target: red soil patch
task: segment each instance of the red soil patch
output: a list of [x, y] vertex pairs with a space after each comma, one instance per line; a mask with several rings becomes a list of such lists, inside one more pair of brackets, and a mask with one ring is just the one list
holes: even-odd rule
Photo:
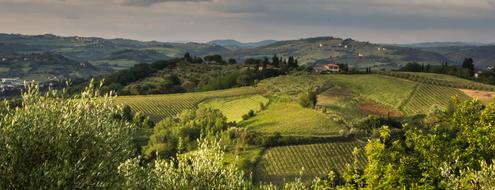
[[365, 113], [372, 115], [386, 116], [395, 117], [399, 117], [401, 116], [400, 112], [395, 111], [393, 108], [372, 102], [366, 102], [364, 103], [360, 103], [358, 107], [359, 107], [359, 110]]
[[463, 89], [459, 89], [462, 91], [467, 95], [471, 97], [479, 100], [485, 103], [488, 103], [495, 99], [495, 92], [487, 91], [473, 90]]

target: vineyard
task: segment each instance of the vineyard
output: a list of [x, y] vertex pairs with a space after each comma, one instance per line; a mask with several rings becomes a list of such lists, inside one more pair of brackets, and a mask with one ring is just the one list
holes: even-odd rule
[[341, 87], [349, 91], [353, 92], [353, 94], [358, 96], [393, 108], [397, 108], [409, 97], [411, 93], [414, 89], [415, 83], [410, 81], [402, 80], [398, 80], [392, 77], [376, 75], [329, 75], [328, 77], [332, 83]]
[[466, 100], [470, 98], [458, 89], [441, 86], [426, 84], [419, 83], [415, 91], [410, 98], [404, 105], [402, 108], [403, 113], [408, 114], [429, 113], [434, 106], [438, 106], [443, 109], [447, 108], [450, 101], [450, 97], [457, 96], [461, 100]]
[[420, 73], [398, 72], [378, 72], [381, 74], [409, 80], [414, 81], [421, 83], [436, 85], [454, 88], [469, 89], [476, 90], [495, 91], [495, 86], [471, 81], [462, 79], [455, 77], [442, 75], [438, 74], [428, 73]]
[[199, 104], [199, 107], [206, 107], [220, 110], [228, 119], [230, 121], [239, 122], [243, 120], [243, 115], [247, 114], [251, 109], [255, 112], [261, 111], [263, 107], [268, 104], [269, 100], [261, 95], [255, 95], [251, 96], [235, 98], [213, 99]]
[[267, 108], [267, 109], [260, 112], [254, 117], [242, 122], [240, 126], [246, 127], [251, 130], [263, 133], [280, 133], [281, 135], [298, 136], [339, 136], [345, 129], [339, 124], [334, 121], [324, 114], [315, 110], [301, 107], [299, 104], [293, 103], [272, 103]]
[[330, 87], [330, 84], [327, 76], [323, 75], [286, 75], [264, 80], [258, 84], [258, 88], [267, 93], [271, 97], [275, 99], [280, 99], [288, 101], [298, 96], [302, 92], [306, 92], [312, 90], [321, 91]]
[[130, 106], [134, 111], [143, 113], [143, 114], [148, 116], [154, 121], [159, 121], [166, 117], [173, 116], [178, 114], [187, 109], [191, 109], [195, 108], [198, 104], [206, 100], [217, 98], [222, 98], [240, 96], [253, 95], [259, 93], [255, 88], [247, 87], [237, 88], [224, 90], [204, 92], [178, 94], [162, 95], [127, 96], [118, 97], [117, 102]]
[[[306, 180], [311, 180], [315, 177], [320, 176], [324, 176], [331, 170], [337, 171], [342, 173], [346, 167], [347, 164], [352, 164], [354, 161], [354, 157], [352, 153], [355, 147], [362, 148], [362, 145], [357, 142], [350, 141], [352, 142], [339, 142], [319, 144], [300, 145], [276, 147], [267, 149], [261, 159], [257, 167], [256, 175], [256, 179], [266, 181], [277, 183], [281, 183], [285, 179], [289, 180], [290, 178], [299, 177], [299, 174], [302, 170], [303, 178]], [[364, 167], [366, 160], [363, 151], [359, 151], [362, 152], [357, 156], [360, 167]]]

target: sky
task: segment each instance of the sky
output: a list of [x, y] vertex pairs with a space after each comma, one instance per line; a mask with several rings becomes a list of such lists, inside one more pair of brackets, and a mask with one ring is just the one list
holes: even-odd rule
[[320, 36], [332, 36], [381, 43], [408, 43], [442, 41], [453, 41], [495, 43], [495, 0], [0, 0], [0, 33], [41, 34], [53, 34], [65, 36], [91, 36], [109, 38], [124, 38], [148, 41], [152, 40], [173, 42], [186, 41], [205, 42], [218, 39], [234, 39], [245, 42], [273, 39], [277, 40], [296, 39]]

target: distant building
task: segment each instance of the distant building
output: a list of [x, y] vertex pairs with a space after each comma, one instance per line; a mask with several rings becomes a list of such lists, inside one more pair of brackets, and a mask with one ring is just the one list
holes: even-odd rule
[[340, 66], [336, 64], [323, 64], [325, 65], [320, 65], [313, 67], [313, 70], [318, 73], [323, 73], [336, 72], [340, 72], [341, 70]]
[[329, 71], [332, 72], [340, 72], [340, 66], [336, 64], [327, 64], [323, 66]]

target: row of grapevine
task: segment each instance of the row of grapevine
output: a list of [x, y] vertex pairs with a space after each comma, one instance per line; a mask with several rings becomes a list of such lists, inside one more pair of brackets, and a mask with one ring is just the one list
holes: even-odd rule
[[[352, 164], [354, 161], [354, 156], [352, 153], [355, 147], [362, 148], [361, 144], [357, 142], [336, 142], [332, 143], [314, 144], [276, 147], [268, 149], [262, 157], [257, 168], [256, 178], [271, 181], [278, 182], [298, 176], [302, 172], [304, 179], [312, 179], [319, 176], [324, 176], [331, 170], [337, 171], [341, 173], [345, 170], [347, 164]], [[365, 166], [366, 162], [363, 150], [357, 157], [361, 168]]]
[[191, 109], [195, 108], [198, 104], [208, 99], [230, 97], [249, 95], [256, 94], [259, 92], [254, 88], [250, 87], [245, 87], [243, 88], [237, 88], [224, 90], [204, 92], [178, 94], [160, 95], [127, 96], [118, 97], [117, 102], [130, 106], [134, 111], [143, 113], [148, 116], [154, 121], [159, 121], [167, 117], [174, 116], [178, 114], [187, 109]]
[[439, 108], [444, 109], [448, 107], [450, 100], [451, 102], [451, 97], [456, 96], [462, 100], [466, 100], [470, 98], [458, 89], [441, 86], [426, 84], [419, 83], [415, 92], [413, 93], [408, 102], [406, 102], [402, 108], [402, 110], [405, 114], [409, 114], [428, 113], [432, 110], [434, 106], [438, 106]]
[[442, 86], [454, 88], [469, 89], [476, 90], [495, 91], [495, 86], [480, 83], [476, 82], [470, 82], [452, 81], [446, 80], [436, 79], [432, 77], [425, 76], [421, 76], [417, 74], [412, 73], [396, 72], [378, 72], [378, 74], [387, 75], [389, 76], [401, 78], [422, 83]]

